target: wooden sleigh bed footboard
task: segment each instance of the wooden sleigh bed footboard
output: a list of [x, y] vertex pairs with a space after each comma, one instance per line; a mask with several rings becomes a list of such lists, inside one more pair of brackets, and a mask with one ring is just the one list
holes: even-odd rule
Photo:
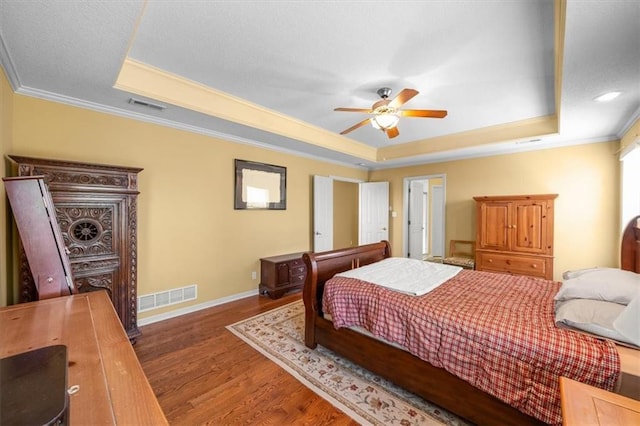
[[324, 318], [322, 310], [322, 300], [325, 282], [337, 273], [378, 261], [391, 256], [389, 242], [383, 242], [352, 248], [321, 253], [304, 253], [303, 258], [307, 267], [307, 277], [303, 292], [303, 298], [305, 306], [305, 344], [312, 349], [319, 345], [323, 346], [415, 394], [477, 424], [525, 425], [542, 423], [469, 384], [443, 369], [435, 367], [403, 350], [374, 338], [348, 329], [335, 329], [332, 322]]

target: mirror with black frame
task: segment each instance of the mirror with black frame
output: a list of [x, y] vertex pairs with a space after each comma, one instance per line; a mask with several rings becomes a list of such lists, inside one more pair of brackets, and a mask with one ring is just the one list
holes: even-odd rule
[[234, 208], [238, 210], [251, 209], [286, 210], [286, 168], [281, 166], [236, 159], [235, 162], [235, 193]]

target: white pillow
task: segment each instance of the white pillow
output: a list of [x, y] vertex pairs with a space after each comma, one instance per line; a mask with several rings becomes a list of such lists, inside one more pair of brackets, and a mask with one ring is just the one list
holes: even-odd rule
[[555, 298], [556, 301], [563, 301], [577, 298], [582, 299], [587, 299], [600, 300], [628, 305], [635, 295], [640, 286], [640, 274], [615, 268], [597, 268], [589, 270], [584, 270], [576, 276], [565, 280]]
[[618, 316], [613, 323], [613, 328], [623, 336], [630, 342], [637, 346], [640, 346], [640, 289], [634, 298]]
[[[626, 345], [630, 345], [635, 347], [640, 346], [640, 342], [636, 341], [633, 336], [629, 337], [624, 333], [619, 331], [615, 325], [622, 314], [626, 311], [627, 307], [619, 304], [600, 300], [584, 299], [573, 299], [564, 301], [557, 302], [555, 309], [555, 322], [558, 327], [566, 327], [578, 330], [594, 335], [611, 339]], [[637, 315], [635, 322], [637, 335]]]
[[594, 267], [592, 268], [588, 268], [570, 271], [565, 271], [562, 276], [563, 280], [572, 279], [570, 278], [575, 278], [586, 273], [594, 271], [600, 269], [604, 269], [600, 267]]

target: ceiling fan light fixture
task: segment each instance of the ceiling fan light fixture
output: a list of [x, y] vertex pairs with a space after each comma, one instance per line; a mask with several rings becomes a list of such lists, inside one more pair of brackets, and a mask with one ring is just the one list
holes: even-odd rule
[[399, 116], [394, 113], [381, 113], [383, 114], [378, 114], [371, 118], [371, 123], [373, 127], [377, 129], [382, 131], [390, 129], [396, 127], [399, 121]]

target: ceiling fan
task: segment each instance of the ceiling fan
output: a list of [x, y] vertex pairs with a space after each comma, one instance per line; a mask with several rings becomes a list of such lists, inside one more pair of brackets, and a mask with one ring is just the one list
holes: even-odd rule
[[373, 114], [373, 117], [366, 119], [343, 131], [340, 134], [344, 135], [365, 125], [370, 122], [373, 127], [385, 132], [389, 138], [393, 138], [399, 135], [399, 131], [396, 127], [400, 116], [430, 118], [443, 118], [447, 115], [447, 111], [443, 110], [399, 110], [400, 107], [419, 93], [417, 90], [405, 88], [393, 99], [389, 100], [388, 98], [391, 93], [391, 89], [386, 86], [377, 90], [377, 93], [382, 99], [374, 103], [370, 109], [354, 108], [335, 108], [334, 111], [360, 112]]

